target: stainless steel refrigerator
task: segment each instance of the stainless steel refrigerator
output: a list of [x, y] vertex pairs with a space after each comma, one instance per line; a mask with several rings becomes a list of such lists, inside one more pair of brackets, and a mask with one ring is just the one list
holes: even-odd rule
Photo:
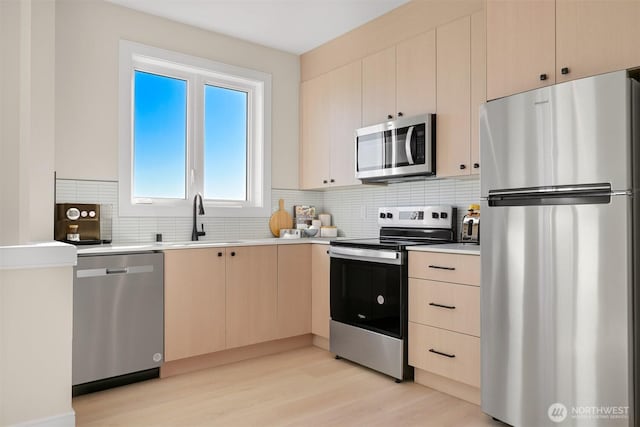
[[481, 272], [481, 404], [484, 412], [513, 426], [632, 426], [640, 424], [640, 416], [633, 413], [638, 406], [638, 352], [637, 286], [639, 213], [637, 197], [640, 147], [638, 121], [640, 110], [638, 83], [622, 71], [564, 83], [488, 102], [480, 111], [482, 220]]

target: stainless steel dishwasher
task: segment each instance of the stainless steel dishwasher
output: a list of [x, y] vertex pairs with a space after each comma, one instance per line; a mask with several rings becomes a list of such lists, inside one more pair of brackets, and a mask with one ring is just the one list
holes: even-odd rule
[[163, 359], [163, 303], [164, 299], [163, 268], [163, 253], [146, 253], [90, 256], [79, 256], [74, 272], [73, 319], [73, 349], [72, 374], [73, 396], [158, 376]]

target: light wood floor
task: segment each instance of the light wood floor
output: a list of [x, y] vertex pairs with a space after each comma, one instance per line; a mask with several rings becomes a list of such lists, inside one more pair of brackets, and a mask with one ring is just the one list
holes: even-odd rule
[[391, 378], [343, 360], [335, 360], [331, 354], [314, 346], [297, 350], [163, 379], [153, 380], [78, 397], [73, 400], [78, 426], [283, 426], [288, 425], [313, 426], [500, 426], [482, 413], [477, 406], [411, 382], [396, 384]]

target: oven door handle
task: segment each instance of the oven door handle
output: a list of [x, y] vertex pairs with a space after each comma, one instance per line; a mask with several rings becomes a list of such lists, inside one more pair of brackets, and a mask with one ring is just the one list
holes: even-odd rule
[[381, 263], [388, 264], [401, 265], [405, 263], [405, 258], [402, 252], [385, 250], [378, 250], [359, 248], [335, 247], [331, 246], [329, 252], [331, 257], [334, 258]]

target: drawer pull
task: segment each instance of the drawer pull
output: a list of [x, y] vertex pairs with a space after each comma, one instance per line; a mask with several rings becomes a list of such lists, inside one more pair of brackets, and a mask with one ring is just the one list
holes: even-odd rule
[[444, 356], [450, 358], [455, 358], [455, 354], [450, 354], [438, 351], [432, 348], [428, 351], [442, 356]]
[[453, 271], [455, 270], [455, 267], [450, 267], [434, 265], [429, 265], [428, 268], [437, 269]]
[[429, 305], [431, 306], [448, 309], [452, 310], [456, 308], [455, 306], [446, 305], [430, 302]]

